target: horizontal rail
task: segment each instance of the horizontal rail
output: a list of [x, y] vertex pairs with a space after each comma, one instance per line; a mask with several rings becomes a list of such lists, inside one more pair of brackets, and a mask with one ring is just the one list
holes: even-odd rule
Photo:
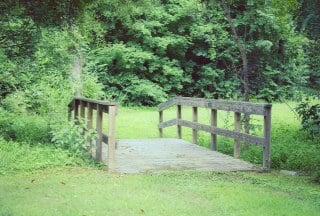
[[180, 119], [173, 119], [159, 124], [159, 128], [164, 128], [173, 126], [178, 125], [185, 127], [186, 127], [200, 131], [204, 131], [210, 133], [227, 137], [235, 139], [238, 139], [242, 141], [251, 143], [257, 145], [262, 145], [264, 144], [264, 140], [263, 138], [251, 135], [229, 130], [210, 126], [198, 123]]
[[177, 99], [175, 98], [173, 98], [169, 100], [168, 101], [163, 103], [158, 106], [159, 111], [162, 111], [171, 107], [177, 104]]
[[168, 127], [173, 126], [178, 124], [178, 120], [176, 119], [171, 119], [173, 120], [168, 120], [170, 121], [163, 122], [159, 124], [159, 128], [163, 128], [161, 129]]
[[76, 103], [78, 103], [82, 102], [82, 106], [87, 107], [90, 105], [91, 108], [96, 110], [98, 109], [98, 105], [101, 106], [103, 111], [107, 113], [108, 113], [109, 109], [108, 110], [109, 106], [117, 106], [117, 104], [113, 102], [103, 101], [99, 100], [95, 100], [82, 97], [76, 97], [69, 103], [68, 108], [69, 106], [69, 111], [72, 111], [75, 107]]
[[272, 104], [262, 104], [247, 102], [234, 101], [222, 100], [208, 99], [198, 98], [180, 97], [176, 97], [166, 102], [159, 105], [158, 110], [162, 111], [171, 107], [171, 106], [178, 105], [188, 106], [193, 107], [197, 107], [214, 109], [226, 111], [230, 111], [242, 113], [251, 115], [252, 114], [265, 116], [267, 113], [266, 109], [271, 108]]

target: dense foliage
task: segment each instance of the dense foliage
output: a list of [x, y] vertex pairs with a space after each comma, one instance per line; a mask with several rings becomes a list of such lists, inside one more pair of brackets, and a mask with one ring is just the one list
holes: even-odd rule
[[[86, 140], [95, 135], [92, 131], [87, 131], [83, 125], [75, 125], [67, 122], [66, 107], [78, 88], [86, 98], [111, 99], [127, 105], [142, 105], [153, 106], [174, 95], [214, 98], [226, 98], [252, 100], [279, 101], [286, 99], [294, 100], [302, 94], [318, 93], [320, 84], [320, 56], [318, 51], [320, 42], [320, 21], [319, 0], [203, 0], [99, 0], [95, 1], [77, 0], [40, 1], [34, 0], [0, 1], [1, 20], [0, 26], [0, 136], [7, 140], [12, 140], [34, 144], [45, 143], [63, 149], [68, 149], [72, 155], [83, 155], [87, 147]], [[300, 112], [303, 122], [303, 127], [313, 134], [319, 130], [317, 107], [301, 107]], [[277, 150], [274, 163], [277, 167], [289, 160], [286, 155]], [[254, 162], [258, 153], [247, 152], [247, 158]], [[78, 66], [81, 72], [80, 81], [73, 79]], [[289, 168], [300, 168], [313, 166], [298, 164]]]
[[313, 104], [308, 101], [302, 101], [304, 102], [300, 103], [298, 107], [296, 108], [299, 115], [301, 119], [302, 123], [302, 127], [310, 134], [312, 138], [320, 138], [320, 104]]

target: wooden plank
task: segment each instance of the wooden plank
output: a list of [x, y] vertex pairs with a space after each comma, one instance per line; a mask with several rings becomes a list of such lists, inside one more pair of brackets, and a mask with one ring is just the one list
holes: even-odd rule
[[[162, 122], [163, 124], [163, 111], [159, 111], [159, 124], [160, 126]], [[163, 138], [163, 128], [159, 127], [158, 126], [159, 130], [159, 134], [160, 138]]]
[[169, 100], [163, 103], [162, 103], [158, 106], [158, 110], [161, 111], [162, 111], [171, 107], [175, 105], [176, 105], [177, 101], [176, 103], [176, 98], [173, 98]]
[[[179, 121], [182, 117], [182, 109], [181, 105], [177, 105], [177, 120]], [[181, 125], [177, 125], [177, 135], [179, 139], [182, 139], [182, 129]]]
[[177, 125], [177, 119], [173, 119], [165, 122], [163, 122], [159, 124], [159, 128], [163, 128], [161, 129], [172, 126]]
[[[234, 122], [235, 132], [241, 132], [241, 113], [235, 112], [234, 115]], [[241, 143], [240, 141], [237, 137], [234, 141], [234, 157], [238, 159], [239, 157], [240, 159]]]
[[97, 135], [98, 135], [96, 142], [96, 160], [100, 162], [102, 162], [104, 161], [103, 148], [102, 140], [103, 128], [103, 113], [102, 106], [98, 105], [97, 113], [96, 124]]
[[108, 167], [109, 171], [112, 171], [114, 168], [115, 159], [116, 141], [116, 119], [117, 107], [115, 106], [110, 106], [109, 109], [109, 120], [108, 145]]
[[263, 138], [238, 132], [232, 131], [225, 129], [213, 127], [206, 125], [185, 120], [177, 120], [178, 125], [179, 125], [190, 128], [208, 132], [208, 133], [212, 133], [223, 136], [235, 139], [239, 139], [239, 140], [247, 142], [253, 144], [258, 145], [262, 145], [264, 144], [264, 140]]
[[[215, 109], [211, 109], [211, 127], [216, 128], [217, 126], [217, 110]], [[217, 135], [215, 133], [211, 133], [211, 150], [216, 151], [217, 151]]]
[[271, 107], [271, 104], [261, 104], [246, 102], [234, 101], [222, 100], [218, 100], [198, 98], [178, 97], [176, 100], [178, 105], [207, 108], [220, 110], [237, 112], [242, 113], [260, 115], [266, 115], [265, 111], [267, 107]]
[[269, 171], [271, 167], [271, 130], [272, 128], [271, 123], [271, 107], [267, 109], [266, 116], [264, 116], [264, 134], [263, 153], [263, 169], [267, 171]]
[[105, 101], [90, 99], [83, 97], [75, 97], [74, 99], [81, 101], [92, 103], [104, 106], [116, 106], [117, 104], [118, 103]]
[[[198, 122], [198, 111], [197, 107], [194, 107], [192, 108], [193, 112], [193, 122]], [[198, 133], [196, 129], [193, 129], [192, 131], [193, 137], [192, 135], [193, 139], [193, 143], [196, 144], [198, 143]]]

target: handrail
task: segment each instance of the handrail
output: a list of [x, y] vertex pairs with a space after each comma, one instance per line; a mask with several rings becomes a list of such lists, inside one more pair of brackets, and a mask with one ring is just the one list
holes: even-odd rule
[[[269, 170], [271, 165], [271, 112], [272, 104], [262, 104], [246, 102], [222, 100], [218, 100], [198, 98], [180, 97], [175, 97], [166, 102], [161, 104], [158, 106], [159, 116], [159, 131], [160, 137], [163, 137], [163, 128], [170, 127], [176, 125], [177, 129], [178, 138], [182, 139], [181, 127], [193, 128], [193, 143], [197, 144], [198, 131], [204, 131], [211, 134], [211, 150], [217, 150], [217, 135], [233, 138], [235, 140], [234, 153], [235, 158], [240, 158], [241, 141], [255, 145], [259, 145], [263, 147], [263, 170]], [[264, 115], [264, 136], [260, 137], [244, 133], [241, 132], [241, 114], [252, 115]], [[234, 112], [235, 126], [234, 131], [229, 130], [217, 127], [217, 110], [230, 111]], [[211, 126], [198, 123], [198, 107], [211, 109]], [[173, 106], [177, 106], [177, 117], [178, 118], [163, 122], [163, 111]], [[182, 106], [189, 106], [193, 108], [193, 121], [182, 120]]]
[[188, 97], [175, 97], [166, 102], [162, 103], [158, 106], [158, 111], [162, 111], [171, 107], [175, 105], [179, 105], [195, 107], [208, 108], [226, 111], [230, 111], [242, 113], [246, 114], [265, 115], [266, 115], [265, 110], [272, 107], [272, 105], [268, 103], [262, 103], [264, 104], [247, 102], [237, 101], [233, 101], [217, 99], [192, 98]]
[[[71, 120], [72, 115], [72, 111], [73, 111], [75, 122], [78, 123], [80, 119], [85, 120], [88, 129], [93, 129], [93, 110], [96, 110], [96, 129], [98, 136], [96, 143], [95, 153], [93, 156], [97, 161], [101, 162], [105, 162], [108, 157], [108, 168], [112, 170], [114, 161], [116, 145], [116, 118], [118, 106], [116, 103], [112, 102], [96, 100], [86, 98], [82, 97], [74, 97], [68, 106], [69, 120]], [[103, 113], [108, 113], [109, 117], [109, 128], [108, 135], [103, 133]], [[106, 145], [108, 145], [108, 151], [106, 156], [106, 154]], [[90, 150], [92, 150], [92, 144], [90, 141]]]

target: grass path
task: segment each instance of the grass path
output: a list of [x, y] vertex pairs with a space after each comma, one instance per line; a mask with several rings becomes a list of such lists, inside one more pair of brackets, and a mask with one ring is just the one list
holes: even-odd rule
[[239, 173], [231, 173], [227, 174], [183, 172], [142, 175], [122, 175], [108, 174], [101, 170], [81, 168], [70, 168], [68, 169], [57, 169], [41, 171], [31, 174], [19, 174], [0, 177], [0, 215], [30, 215], [34, 216], [53, 215], [77, 215], [81, 216], [88, 215], [199, 215], [204, 215], [241, 215], [245, 216], [266, 215], [315, 216], [320, 214], [320, 187], [309, 183], [301, 177], [288, 177], [271, 174]]

